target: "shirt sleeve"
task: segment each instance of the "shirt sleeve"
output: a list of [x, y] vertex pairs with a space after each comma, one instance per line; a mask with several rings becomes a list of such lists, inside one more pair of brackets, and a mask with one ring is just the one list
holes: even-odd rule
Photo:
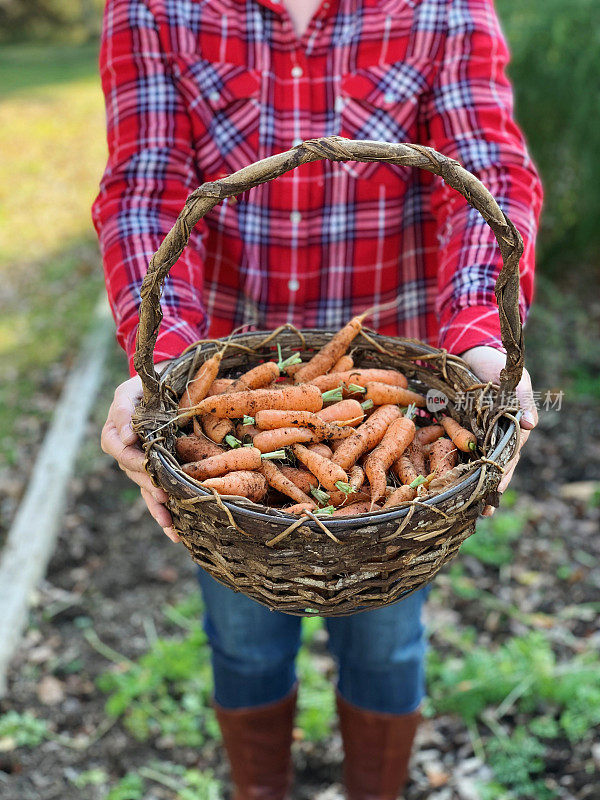
[[[127, 353], [132, 376], [141, 286], [150, 259], [174, 223], [188, 195], [201, 181], [196, 164], [190, 118], [169, 71], [155, 18], [142, 0], [108, 0], [105, 10], [100, 56], [100, 70], [107, 114], [108, 162], [91, 212], [99, 239], [109, 300], [117, 328], [117, 340]], [[202, 297], [205, 225], [202, 220], [196, 227], [183, 254], [171, 270], [163, 291], [163, 317], [154, 354], [155, 362], [176, 356], [188, 345], [205, 335], [207, 323]]]
[[[535, 242], [542, 201], [542, 188], [537, 171], [529, 156], [523, 136], [513, 117], [513, 100], [511, 86], [505, 74], [509, 53], [491, 0], [448, 0], [447, 30], [443, 53], [431, 92], [424, 107], [424, 122], [429, 146], [458, 161], [481, 180], [522, 235], [525, 248], [520, 264], [521, 293], [520, 302], [521, 319], [525, 321], [533, 293]], [[438, 294], [436, 308], [440, 323], [439, 346], [457, 354], [478, 345], [489, 345], [503, 350], [494, 285], [502, 263], [497, 243], [491, 230], [477, 211], [471, 208], [464, 199], [440, 180], [432, 194], [432, 211], [436, 219], [439, 247]]]

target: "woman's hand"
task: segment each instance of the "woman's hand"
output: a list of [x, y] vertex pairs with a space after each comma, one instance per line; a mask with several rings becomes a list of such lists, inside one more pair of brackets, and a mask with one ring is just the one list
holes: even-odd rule
[[[522, 377], [515, 391], [518, 401], [523, 412], [520, 422], [521, 432], [519, 449], [511, 461], [506, 465], [504, 474], [498, 488], [499, 493], [504, 492], [510, 481], [520, 456], [520, 450], [526, 442], [532, 429], [537, 425], [538, 419], [537, 410], [533, 398], [531, 380], [528, 372], [524, 369]], [[477, 376], [484, 382], [493, 381], [498, 384], [501, 369], [505, 366], [506, 358], [502, 352], [492, 347], [486, 346], [479, 346], [466, 351], [461, 356]], [[483, 516], [491, 516], [495, 509], [491, 506], [486, 506], [483, 512]]]
[[[164, 505], [167, 499], [166, 492], [153, 484], [149, 475], [144, 469], [145, 454], [140, 446], [138, 437], [132, 427], [132, 416], [135, 408], [142, 396], [142, 384], [138, 375], [120, 384], [116, 389], [101, 436], [101, 446], [104, 452], [116, 459], [120, 467], [130, 479], [140, 487], [142, 496], [152, 516], [163, 529], [166, 535], [174, 542], [178, 542], [180, 538], [173, 526], [171, 515]], [[166, 366], [167, 361], [161, 363]]]

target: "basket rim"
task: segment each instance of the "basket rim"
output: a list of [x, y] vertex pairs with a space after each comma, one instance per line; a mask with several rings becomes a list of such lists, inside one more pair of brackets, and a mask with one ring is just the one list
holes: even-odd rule
[[[332, 531], [351, 528], [365, 527], [367, 517], [372, 520], [373, 524], [389, 522], [395, 519], [400, 519], [408, 514], [410, 507], [406, 507], [384, 513], [382, 511], [365, 514], [338, 518], [326, 518], [327, 525]], [[447, 490], [423, 501], [423, 505], [435, 505], [450, 498], [479, 479], [482, 467], [480, 464], [476, 470], [454, 486]], [[244, 512], [257, 521], [289, 520], [298, 519], [292, 515], [274, 515], [255, 510], [248, 505], [242, 505], [223, 500], [223, 504], [232, 512]], [[174, 470], [162, 453], [157, 452], [157, 456], [168, 473], [201, 496], [210, 496], [210, 492], [204, 490], [189, 481]], [[505, 433], [488, 458], [493, 461], [504, 448], [512, 436], [515, 428], [515, 423], [509, 419], [509, 425]], [[518, 411], [515, 415], [515, 419], [519, 420], [522, 412]], [[312, 521], [307, 519], [305, 524], [314, 525]]]
[[[410, 505], [384, 512], [380, 511], [357, 516], [337, 518], [327, 518], [327, 525], [332, 531], [346, 529], [362, 528], [371, 521], [375, 524], [390, 522], [404, 517], [410, 512]], [[270, 514], [256, 510], [249, 505], [223, 500], [223, 504], [229, 511], [238, 513], [243, 512], [258, 522], [263, 521], [272, 522], [275, 518], [281, 521], [297, 519], [294, 515]], [[435, 506], [439, 503], [451, 498], [462, 490], [478, 480], [481, 474], [482, 464], [477, 469], [449, 489], [423, 501], [423, 505]], [[201, 488], [194, 482], [188, 480], [184, 473], [176, 471], [162, 453], [159, 451], [155, 453], [164, 469], [177, 481], [193, 491], [197, 496], [210, 496], [211, 493]], [[493, 460], [502, 452], [515, 432], [515, 422], [511, 419], [506, 418], [509, 424], [503, 435], [487, 458]], [[178, 357], [171, 362], [161, 376], [161, 382], [190, 352], [201, 340], [188, 348]], [[519, 422], [522, 412], [518, 410], [514, 415], [515, 420]], [[312, 520], [306, 518], [306, 524], [310, 526], [316, 525]], [[303, 333], [315, 332], [313, 329], [302, 329]], [[238, 334], [231, 337], [234, 339], [247, 334]], [[262, 334], [264, 331], [251, 331], [250, 333]], [[430, 344], [426, 347], [436, 350]], [[206, 343], [214, 344], [214, 340]], [[419, 341], [421, 345], [426, 344]]]

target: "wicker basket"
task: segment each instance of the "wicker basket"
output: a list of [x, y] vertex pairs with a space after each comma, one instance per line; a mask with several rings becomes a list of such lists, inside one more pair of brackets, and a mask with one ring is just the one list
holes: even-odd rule
[[[475, 531], [475, 521], [486, 503], [497, 504], [497, 489], [503, 468], [518, 447], [519, 427], [514, 407], [499, 401], [512, 396], [521, 375], [523, 360], [522, 331], [518, 308], [519, 260], [523, 247], [521, 237], [482, 184], [456, 162], [424, 146], [327, 138], [304, 142], [290, 151], [259, 161], [222, 180], [204, 184], [190, 195], [177, 221], [153, 257], [143, 284], [135, 366], [143, 382], [144, 396], [133, 421], [147, 452], [147, 469], [156, 484], [166, 490], [174, 524], [193, 559], [217, 580], [273, 609], [292, 614], [331, 616], [344, 615], [392, 603], [430, 582], [444, 564], [456, 556], [462, 542]], [[422, 498], [393, 509], [355, 517], [321, 520], [314, 517], [297, 518], [240, 498], [224, 498], [208, 493], [181, 470], [173, 454], [177, 401], [193, 371], [223, 343], [213, 340], [198, 342], [172, 363], [160, 379], [155, 371], [152, 356], [161, 319], [160, 296], [163, 281], [181, 254], [197, 221], [223, 198], [239, 194], [307, 162], [325, 158], [334, 160], [381, 161], [397, 165], [420, 167], [438, 175], [477, 209], [492, 228], [501, 250], [503, 267], [496, 286], [503, 342], [508, 355], [499, 386], [482, 385], [461, 359], [418, 341], [380, 336], [367, 331], [352, 343], [356, 366], [391, 367], [404, 371], [415, 390], [439, 389], [449, 398], [448, 412], [476, 434], [482, 456], [465, 467], [459, 483], [435, 496]], [[297, 331], [287, 326], [273, 333], [253, 332], [232, 337], [221, 367], [221, 374], [234, 374], [272, 356], [277, 343], [286, 356], [297, 349], [305, 359], [328, 340], [333, 333], [320, 330]], [[455, 402], [460, 393], [472, 392], [477, 399], [468, 413]]]

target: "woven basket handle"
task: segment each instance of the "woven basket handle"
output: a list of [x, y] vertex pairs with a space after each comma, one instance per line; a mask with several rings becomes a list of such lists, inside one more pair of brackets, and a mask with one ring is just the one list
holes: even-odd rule
[[253, 163], [225, 178], [203, 184], [189, 196], [177, 220], [152, 258], [141, 288], [140, 322], [137, 333], [134, 365], [143, 382], [144, 404], [147, 408], [160, 407], [159, 377], [154, 368], [153, 353], [162, 317], [160, 302], [163, 283], [170, 270], [182, 253], [197, 222], [224, 198], [238, 195], [256, 186], [274, 179], [303, 164], [323, 159], [339, 161], [381, 162], [424, 169], [439, 176], [451, 187], [460, 193], [482, 216], [491, 228], [498, 242], [503, 263], [495, 288], [499, 312], [502, 342], [507, 352], [506, 364], [500, 375], [500, 390], [510, 394], [519, 382], [523, 368], [523, 339], [519, 308], [519, 261], [523, 251], [522, 238], [513, 224], [503, 213], [490, 193], [481, 182], [456, 161], [424, 146], [413, 144], [359, 141], [333, 136], [306, 141], [290, 150]]

